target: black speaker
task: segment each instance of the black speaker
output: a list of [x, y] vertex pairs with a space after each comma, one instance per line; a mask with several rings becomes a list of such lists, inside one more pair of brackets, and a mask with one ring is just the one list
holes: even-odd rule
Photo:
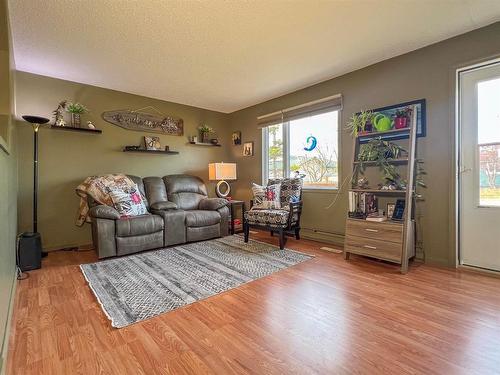
[[41, 238], [40, 233], [26, 232], [18, 235], [17, 252], [17, 264], [22, 272], [26, 271], [33, 270], [41, 268], [41, 264], [42, 248]]

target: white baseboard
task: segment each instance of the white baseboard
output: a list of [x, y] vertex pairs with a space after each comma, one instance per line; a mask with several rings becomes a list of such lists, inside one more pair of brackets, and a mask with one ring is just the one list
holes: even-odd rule
[[336, 233], [324, 232], [319, 230], [309, 229], [303, 228], [300, 233], [302, 238], [314, 240], [339, 246], [343, 247], [344, 243], [344, 235]]

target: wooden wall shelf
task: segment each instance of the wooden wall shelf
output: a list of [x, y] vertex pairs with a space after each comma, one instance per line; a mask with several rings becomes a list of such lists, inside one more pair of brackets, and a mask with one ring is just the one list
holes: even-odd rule
[[143, 149], [131, 150], [123, 149], [123, 152], [128, 152], [143, 153], [158, 154], [175, 155], [180, 153], [176, 151], [155, 150], [149, 150]]
[[199, 146], [208, 146], [217, 147], [221, 147], [221, 145], [219, 144], [208, 143], [202, 142], [188, 142], [188, 144]]
[[50, 128], [52, 129], [59, 130], [72, 131], [86, 133], [101, 134], [102, 132], [102, 130], [97, 129], [83, 128], [79, 128], [68, 126], [61, 126], [51, 125]]

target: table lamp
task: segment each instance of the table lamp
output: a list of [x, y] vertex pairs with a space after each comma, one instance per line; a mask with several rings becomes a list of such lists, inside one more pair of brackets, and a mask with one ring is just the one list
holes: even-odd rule
[[[221, 198], [225, 198], [229, 196], [230, 192], [230, 184], [225, 180], [236, 180], [237, 176], [236, 171], [236, 163], [225, 163], [222, 162], [218, 163], [209, 163], [209, 180], [214, 181], [219, 181], [216, 186], [216, 195]], [[222, 191], [224, 188], [225, 185], [225, 191]]]

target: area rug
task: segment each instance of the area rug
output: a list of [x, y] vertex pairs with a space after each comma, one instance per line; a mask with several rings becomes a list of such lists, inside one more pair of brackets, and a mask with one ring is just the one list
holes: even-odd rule
[[313, 258], [311, 256], [287, 249], [281, 250], [275, 246], [252, 240], [244, 244], [243, 237], [234, 235], [202, 242], [192, 243], [94, 263], [80, 265], [83, 274], [113, 326], [119, 328], [144, 320], [220, 293]]

